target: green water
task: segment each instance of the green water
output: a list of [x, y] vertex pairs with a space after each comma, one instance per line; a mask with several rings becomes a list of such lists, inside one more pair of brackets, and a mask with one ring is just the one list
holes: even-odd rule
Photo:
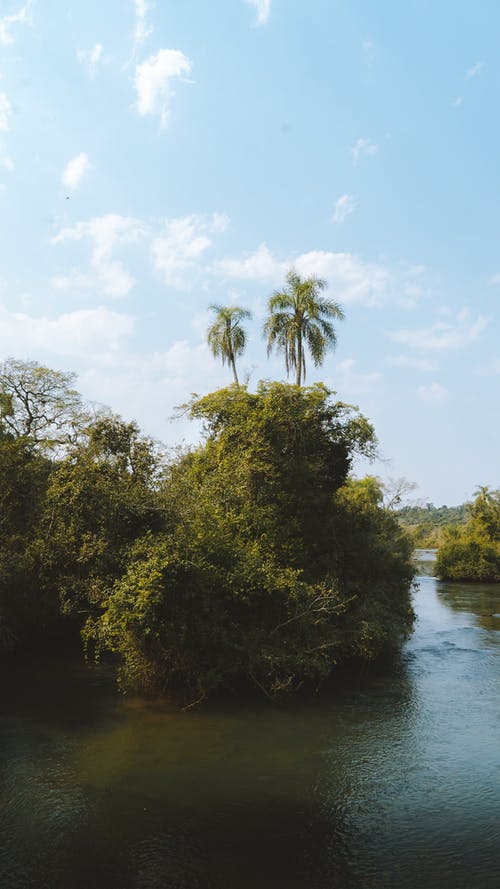
[[413, 636], [397, 661], [310, 702], [276, 709], [256, 703], [228, 711], [221, 708], [182, 713], [162, 705], [116, 696], [109, 678], [63, 657], [3, 667], [0, 685], [0, 888], [5, 889], [276, 889], [374, 889], [392, 887], [499, 889], [500, 877], [500, 587], [447, 585], [425, 575], [414, 598], [419, 619]]

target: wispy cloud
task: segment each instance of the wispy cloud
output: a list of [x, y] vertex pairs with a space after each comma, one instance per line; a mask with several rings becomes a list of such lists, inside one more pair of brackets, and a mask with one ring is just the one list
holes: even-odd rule
[[350, 150], [353, 163], [355, 167], [363, 156], [374, 156], [378, 151], [378, 145], [374, 143], [369, 139], [359, 138]]
[[80, 153], [68, 162], [62, 174], [62, 181], [66, 189], [70, 192], [74, 192], [79, 186], [84, 176], [89, 170], [91, 166], [89, 158], [86, 153]]
[[449, 394], [447, 389], [437, 382], [433, 382], [428, 385], [423, 385], [419, 386], [418, 391], [419, 398], [424, 401], [431, 403], [441, 403], [447, 399]]
[[436, 370], [436, 362], [428, 359], [412, 357], [402, 354], [395, 356], [390, 356], [385, 359], [385, 363], [390, 366], [402, 368], [413, 369], [428, 372]]
[[134, 326], [134, 320], [131, 316], [111, 311], [103, 307], [95, 309], [81, 309], [60, 315], [54, 318], [32, 316], [24, 313], [10, 312], [4, 307], [0, 305], [0, 347], [3, 353], [35, 354], [41, 350], [68, 356], [78, 355], [87, 358], [91, 354], [116, 350], [121, 341], [132, 334]]
[[[146, 227], [141, 220], [131, 217], [125, 217], [118, 214], [106, 214], [106, 215], [77, 223], [75, 226], [63, 229], [51, 242], [56, 245], [70, 241], [78, 241], [88, 238], [94, 243], [91, 255], [91, 267], [97, 278], [97, 283], [104, 295], [119, 298], [127, 295], [135, 284], [135, 280], [122, 263], [113, 258], [113, 251], [118, 246], [137, 241], [146, 233]], [[76, 272], [81, 281], [82, 272]], [[58, 278], [59, 285], [63, 279]]]
[[353, 213], [357, 206], [357, 202], [353, 196], [348, 194], [344, 194], [336, 200], [334, 213], [332, 219], [333, 223], [338, 224], [344, 223], [347, 217]]
[[135, 57], [139, 49], [153, 32], [153, 27], [147, 18], [148, 14], [154, 7], [154, 3], [143, 0], [134, 0], [135, 12], [136, 19], [135, 24], [133, 42], [133, 57]]
[[369, 39], [365, 39], [362, 43], [362, 47], [363, 53], [368, 65], [373, 65], [375, 58], [375, 49], [373, 41]]
[[3, 137], [10, 131], [10, 121], [12, 110], [10, 100], [5, 92], [0, 92], [0, 166], [10, 171], [14, 169], [14, 164], [9, 154]]
[[11, 104], [9, 99], [5, 92], [0, 92], [0, 133], [7, 133], [10, 129], [10, 118], [12, 111]]
[[457, 108], [461, 106], [463, 103], [463, 97], [459, 96], [452, 98], [452, 106]]
[[241, 259], [229, 258], [220, 260], [214, 264], [214, 272], [224, 277], [246, 280], [267, 281], [271, 284], [280, 285], [289, 268], [294, 267], [302, 276], [316, 275], [326, 279], [329, 285], [342, 301], [373, 305], [382, 300], [389, 287], [391, 277], [385, 268], [377, 265], [364, 262], [352, 254], [317, 250], [311, 251], [282, 260], [275, 257], [266, 244], [262, 244], [255, 252]]
[[136, 66], [135, 79], [135, 86], [137, 94], [137, 111], [141, 116], [152, 115], [159, 115], [162, 129], [168, 125], [170, 114], [170, 105], [173, 94], [174, 96], [173, 84], [176, 80], [186, 80], [192, 69], [192, 63], [180, 50], [168, 49], [161, 49], [142, 63]]
[[342, 391], [347, 393], [349, 397], [356, 396], [369, 393], [382, 379], [382, 374], [376, 371], [368, 373], [358, 372], [356, 360], [349, 358], [339, 362], [336, 366], [336, 373], [340, 378]]
[[164, 232], [153, 240], [152, 247], [155, 268], [162, 276], [166, 284], [181, 289], [188, 285], [188, 279], [196, 265], [201, 259], [212, 244], [212, 234], [223, 232], [229, 224], [229, 218], [223, 214], [215, 213], [209, 218], [194, 215], [166, 220]]
[[32, 0], [27, 0], [23, 7], [21, 7], [17, 13], [6, 15], [0, 18], [0, 45], [9, 45], [14, 43], [14, 37], [12, 31], [14, 26], [23, 24], [32, 25], [32, 9], [33, 5]]
[[245, 0], [246, 3], [254, 7], [256, 11], [256, 25], [264, 25], [268, 22], [270, 14], [271, 0]]
[[103, 46], [101, 43], [97, 43], [89, 50], [77, 50], [77, 58], [80, 63], [86, 66], [91, 76], [95, 74], [98, 66], [105, 61], [109, 61], [104, 58], [103, 51]]
[[472, 324], [467, 310], [461, 310], [455, 322], [438, 321], [431, 327], [411, 330], [407, 329], [387, 332], [392, 341], [422, 350], [439, 351], [458, 349], [477, 340], [488, 324], [488, 319], [480, 315]]
[[485, 61], [479, 61], [467, 69], [466, 74], [467, 78], [471, 78], [475, 77], [484, 69], [485, 65]]

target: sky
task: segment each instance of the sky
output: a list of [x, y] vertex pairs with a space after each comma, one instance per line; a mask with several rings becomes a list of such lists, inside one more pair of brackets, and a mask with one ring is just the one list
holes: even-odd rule
[[375, 424], [381, 459], [363, 470], [388, 478], [404, 477], [418, 485], [413, 497], [449, 506], [470, 498], [480, 483], [499, 487], [500, 115], [500, 5], [492, 0], [377, 0], [117, 0], [0, 0], [0, 359], [14, 357], [77, 373], [77, 386], [86, 399], [105, 404], [169, 445], [196, 440], [199, 430], [173, 417], [177, 404], [231, 382], [230, 370], [214, 360], [206, 344], [209, 304], [242, 305], [252, 310], [248, 347], [238, 366], [252, 388], [261, 379], [287, 379], [281, 355], [267, 357], [262, 332], [268, 298], [290, 269], [327, 279], [329, 295], [343, 306], [346, 319], [337, 325], [338, 346], [317, 370], [308, 362], [306, 383], [322, 380], [344, 401], [354, 404]]

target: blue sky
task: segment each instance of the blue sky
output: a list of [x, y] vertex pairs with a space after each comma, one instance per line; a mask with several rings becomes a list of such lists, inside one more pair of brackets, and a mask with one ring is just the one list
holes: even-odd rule
[[500, 237], [499, 184], [500, 6], [490, 2], [320, 0], [92, 0], [64, 3], [59, 0], [0, 0], [0, 357], [13, 356], [76, 372], [82, 394], [138, 421], [145, 431], [171, 444], [197, 435], [187, 424], [170, 420], [175, 405], [230, 381], [229, 373], [210, 357], [205, 341], [209, 303], [241, 304], [253, 310], [249, 347], [240, 365], [253, 386], [259, 378], [285, 378], [280, 356], [267, 360], [261, 331], [268, 295], [283, 282], [287, 268], [324, 277], [347, 315], [338, 328], [338, 348], [318, 371], [309, 365], [307, 381], [323, 380], [375, 422], [382, 458], [371, 470], [385, 477], [406, 477], [418, 484], [417, 497], [451, 505], [471, 496], [477, 484], [498, 486]]

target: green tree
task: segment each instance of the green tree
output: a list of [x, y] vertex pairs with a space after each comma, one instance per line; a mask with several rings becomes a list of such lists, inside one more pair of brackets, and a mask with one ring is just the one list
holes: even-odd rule
[[272, 697], [298, 689], [304, 682], [316, 685], [330, 676], [336, 664], [349, 658], [372, 659], [386, 647], [397, 645], [411, 627], [412, 613], [408, 594], [412, 576], [409, 540], [380, 502], [382, 496], [375, 480], [357, 485], [347, 480], [355, 454], [373, 455], [375, 441], [372, 427], [357, 411], [335, 401], [324, 385], [305, 388], [276, 383], [264, 383], [252, 394], [243, 387], [229, 387], [191, 402], [191, 416], [205, 422], [206, 441], [197, 448], [179, 457], [170, 467], [161, 493], [167, 518], [164, 531], [144, 535], [127, 550], [128, 559], [103, 603], [102, 613], [89, 618], [85, 631], [87, 640], [120, 656], [122, 684], [126, 687], [177, 689], [197, 701], [218, 688], [235, 689], [245, 680]]
[[90, 413], [84, 406], [81, 396], [73, 387], [75, 374], [56, 371], [32, 361], [24, 361], [9, 359], [0, 364], [0, 418], [6, 431], [16, 438], [23, 437], [27, 443], [40, 449], [50, 450], [74, 442], [90, 418]]
[[44, 588], [57, 590], [63, 612], [67, 614], [88, 614], [101, 607], [112, 584], [122, 573], [128, 547], [149, 530], [158, 530], [163, 527], [162, 511], [158, 498], [162, 459], [153, 442], [141, 436], [135, 423], [126, 423], [116, 417], [100, 418], [88, 428], [86, 437], [58, 462], [51, 474], [45, 499], [38, 543], [38, 556], [40, 564], [40, 582]]
[[436, 569], [438, 575], [444, 579], [484, 582], [500, 582], [500, 490], [490, 490], [488, 486], [482, 486], [477, 489], [475, 500], [468, 505], [468, 518], [464, 524], [446, 529], [443, 535], [437, 558]]
[[214, 356], [221, 358], [223, 365], [227, 363], [231, 367], [235, 383], [239, 385], [236, 367], [236, 357], [243, 353], [246, 345], [246, 334], [241, 322], [252, 317], [249, 310], [236, 306], [226, 307], [215, 304], [208, 308], [215, 313], [215, 317], [207, 332], [207, 342]]
[[320, 294], [326, 287], [326, 281], [315, 277], [303, 278], [291, 269], [286, 276], [286, 284], [283, 290], [275, 291], [268, 301], [268, 317], [264, 326], [264, 335], [267, 339], [267, 351], [269, 355], [274, 346], [284, 353], [287, 375], [295, 369], [296, 375], [296, 383], [299, 387], [306, 374], [305, 347], [309, 349], [314, 365], [318, 366], [322, 364], [327, 348], [334, 349], [336, 344], [336, 333], [332, 321], [344, 319], [344, 314], [340, 305], [332, 300], [323, 298]]
[[51, 465], [50, 461], [31, 448], [25, 439], [3, 434], [0, 429], [0, 653], [8, 647], [48, 634], [58, 619], [58, 593], [45, 595], [40, 588], [39, 567], [34, 554], [34, 544], [38, 536], [40, 522]]

